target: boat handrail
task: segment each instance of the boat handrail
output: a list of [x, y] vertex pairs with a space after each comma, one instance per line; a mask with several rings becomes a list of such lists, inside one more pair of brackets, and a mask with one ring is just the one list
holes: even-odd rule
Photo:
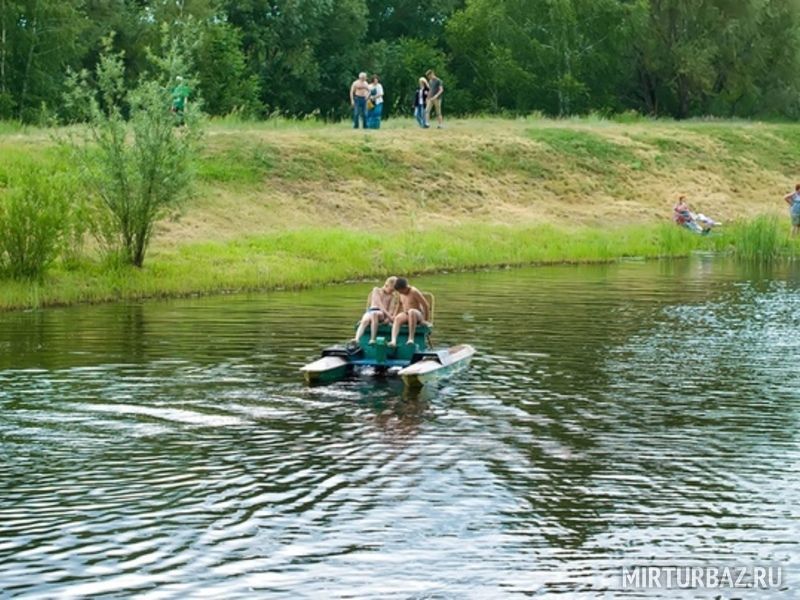
[[435, 298], [433, 294], [429, 292], [421, 292], [422, 294], [428, 302], [430, 308], [428, 318], [428, 322], [432, 324], [434, 323], [434, 316]]

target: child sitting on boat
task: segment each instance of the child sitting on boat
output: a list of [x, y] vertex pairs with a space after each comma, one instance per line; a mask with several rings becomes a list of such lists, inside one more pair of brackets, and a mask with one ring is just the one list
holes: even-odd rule
[[414, 338], [417, 325], [429, 325], [431, 310], [428, 301], [418, 289], [409, 285], [405, 278], [396, 278], [395, 289], [400, 295], [401, 310], [394, 318], [391, 338], [388, 347], [397, 347], [397, 339], [402, 325], [408, 323], [408, 339], [407, 344], [414, 345]]
[[398, 278], [393, 275], [387, 279], [382, 287], [374, 287], [368, 298], [368, 306], [367, 310], [362, 317], [352, 342], [356, 345], [368, 326], [370, 326], [370, 344], [375, 344], [378, 328], [381, 323], [391, 323], [394, 318], [394, 310], [393, 301], [395, 298], [395, 284]]

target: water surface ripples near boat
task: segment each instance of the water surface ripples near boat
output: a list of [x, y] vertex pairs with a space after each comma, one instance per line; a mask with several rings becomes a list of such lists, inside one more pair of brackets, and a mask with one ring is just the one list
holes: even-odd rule
[[[431, 276], [412, 281], [437, 296], [435, 343], [471, 343], [479, 351], [469, 371], [433, 389], [406, 392], [399, 381], [365, 378], [319, 387], [305, 387], [297, 370], [324, 346], [347, 338], [370, 287], [366, 283], [315, 290], [0, 314], [0, 597], [61, 598], [79, 597], [214, 598], [256, 597], [481, 598], [525, 596], [577, 598], [630, 597], [799, 597], [800, 477], [798, 414], [800, 407], [800, 294], [797, 267], [751, 268], [698, 256], [688, 261], [557, 267]], [[776, 565], [782, 581], [771, 590], [622, 589], [622, 567], [653, 565]]]

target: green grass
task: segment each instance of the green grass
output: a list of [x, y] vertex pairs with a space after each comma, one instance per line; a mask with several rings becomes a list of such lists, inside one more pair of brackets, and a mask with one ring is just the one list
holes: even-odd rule
[[554, 151], [563, 157], [574, 160], [579, 167], [598, 173], [607, 172], [609, 168], [616, 170], [615, 166], [636, 163], [636, 156], [629, 149], [613, 142], [596, 133], [580, 130], [548, 128], [544, 129], [531, 129], [528, 133], [533, 140], [546, 144]]
[[272, 145], [264, 144], [251, 145], [227, 148], [222, 151], [204, 153], [198, 162], [197, 170], [200, 180], [228, 184], [234, 184], [255, 185], [264, 180], [276, 167], [278, 160], [277, 151]]
[[28, 125], [26, 125], [18, 121], [0, 121], [0, 135], [17, 134], [24, 133], [29, 130], [34, 128]]
[[730, 252], [739, 259], [752, 262], [768, 262], [784, 256], [792, 256], [798, 253], [797, 245], [786, 234], [785, 223], [783, 228], [777, 218], [771, 215], [762, 215], [750, 221], [734, 223], [727, 235]]
[[201, 155], [198, 166], [198, 174], [201, 180], [216, 183], [246, 185], [255, 185], [269, 179], [295, 182], [299, 181], [320, 182], [342, 179], [356, 179], [387, 184], [401, 183], [408, 174], [409, 166], [389, 149], [380, 147], [368, 138], [355, 141], [339, 141], [317, 140], [304, 147], [281, 148], [275, 144], [258, 141], [235, 139], [217, 143]]
[[800, 254], [800, 249], [772, 217], [762, 217], [750, 222], [736, 223], [705, 238], [670, 224], [615, 228], [582, 228], [566, 230], [548, 225], [529, 227], [467, 225], [391, 234], [365, 233], [342, 229], [306, 229], [246, 238], [227, 243], [188, 244], [168, 252], [153, 253], [143, 270], [84, 260], [68, 268], [56, 267], [41, 282], [0, 281], [0, 310], [21, 309], [59, 305], [256, 290], [299, 288], [366, 278], [381, 278], [389, 274], [411, 275], [431, 272], [538, 264], [608, 262], [627, 257], [684, 257], [696, 250], [721, 251], [745, 260], [761, 260]]
[[256, 120], [244, 117], [236, 113], [229, 114], [231, 115], [220, 117], [214, 117], [209, 120], [210, 125], [216, 129], [222, 129], [232, 131], [237, 131], [258, 129], [267, 131], [272, 130], [295, 130], [297, 129], [308, 130], [330, 127], [330, 124], [318, 118], [312, 116], [304, 118], [294, 118], [279, 116], [274, 116], [267, 119], [260, 120]]
[[[800, 152], [800, 124], [709, 121], [674, 122], [630, 117], [607, 119], [599, 115], [561, 120], [533, 117], [448, 119], [445, 130], [420, 130], [411, 119], [390, 119], [381, 131], [353, 131], [346, 122], [332, 125], [315, 120], [272, 119], [256, 123], [235, 118], [212, 120], [198, 166], [197, 199], [185, 205], [180, 223], [162, 223], [143, 270], [107, 266], [96, 258], [90, 240], [84, 253], [71, 256], [70, 269], [56, 264], [40, 284], [0, 281], [0, 309], [247, 290], [299, 287], [382, 275], [539, 263], [605, 261], [626, 257], [683, 257], [696, 250], [716, 251], [754, 262], [798, 254], [784, 217], [754, 217], [762, 211], [782, 216], [785, 206], [781, 198], [796, 182], [795, 158]], [[64, 133], [0, 122], [0, 189], [10, 173], [32, 163], [58, 171], [71, 169], [69, 160], [52, 139]], [[687, 193], [693, 207], [726, 222], [725, 227], [708, 237], [697, 236], [670, 223], [672, 207], [678, 194]]]
[[371, 234], [339, 229], [309, 229], [247, 238], [228, 243], [203, 243], [183, 246], [173, 251], [154, 254], [143, 269], [110, 266], [97, 262], [85, 261], [71, 269], [55, 268], [40, 282], [1, 282], [0, 287], [0, 309], [34, 308], [43, 306], [249, 290], [297, 288], [370, 277], [382, 277], [392, 273], [411, 275], [428, 272], [502, 266], [569, 262], [608, 261], [629, 256], [685, 256], [701, 243], [700, 238], [676, 229], [667, 249], [663, 242], [666, 229], [662, 226], [630, 227], [615, 230], [599, 229], [562, 230], [551, 226], [519, 227], [466, 225], [419, 232], [410, 231], [393, 234]]
[[718, 145], [717, 159], [734, 170], [753, 165], [762, 168], [778, 169], [790, 176], [796, 169], [796, 157], [800, 147], [800, 128], [795, 124], [775, 126], [758, 123], [744, 124], [733, 126], [729, 123], [707, 123], [688, 126], [688, 130], [706, 137]]
[[550, 175], [551, 170], [547, 165], [547, 158], [531, 152], [521, 144], [510, 141], [502, 144], [488, 142], [481, 148], [475, 150], [473, 160], [475, 164], [488, 174], [499, 175], [511, 172], [534, 178], [543, 178]]

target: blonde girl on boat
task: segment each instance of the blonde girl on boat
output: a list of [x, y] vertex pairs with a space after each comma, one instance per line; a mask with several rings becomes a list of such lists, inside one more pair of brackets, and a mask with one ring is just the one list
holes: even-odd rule
[[387, 279], [382, 287], [376, 287], [371, 291], [368, 302], [369, 307], [362, 317], [352, 342], [358, 342], [368, 326], [370, 327], [370, 337], [369, 344], [375, 343], [379, 325], [383, 323], [392, 323], [394, 318], [394, 306], [395, 292], [394, 287], [398, 277], [392, 276]]

